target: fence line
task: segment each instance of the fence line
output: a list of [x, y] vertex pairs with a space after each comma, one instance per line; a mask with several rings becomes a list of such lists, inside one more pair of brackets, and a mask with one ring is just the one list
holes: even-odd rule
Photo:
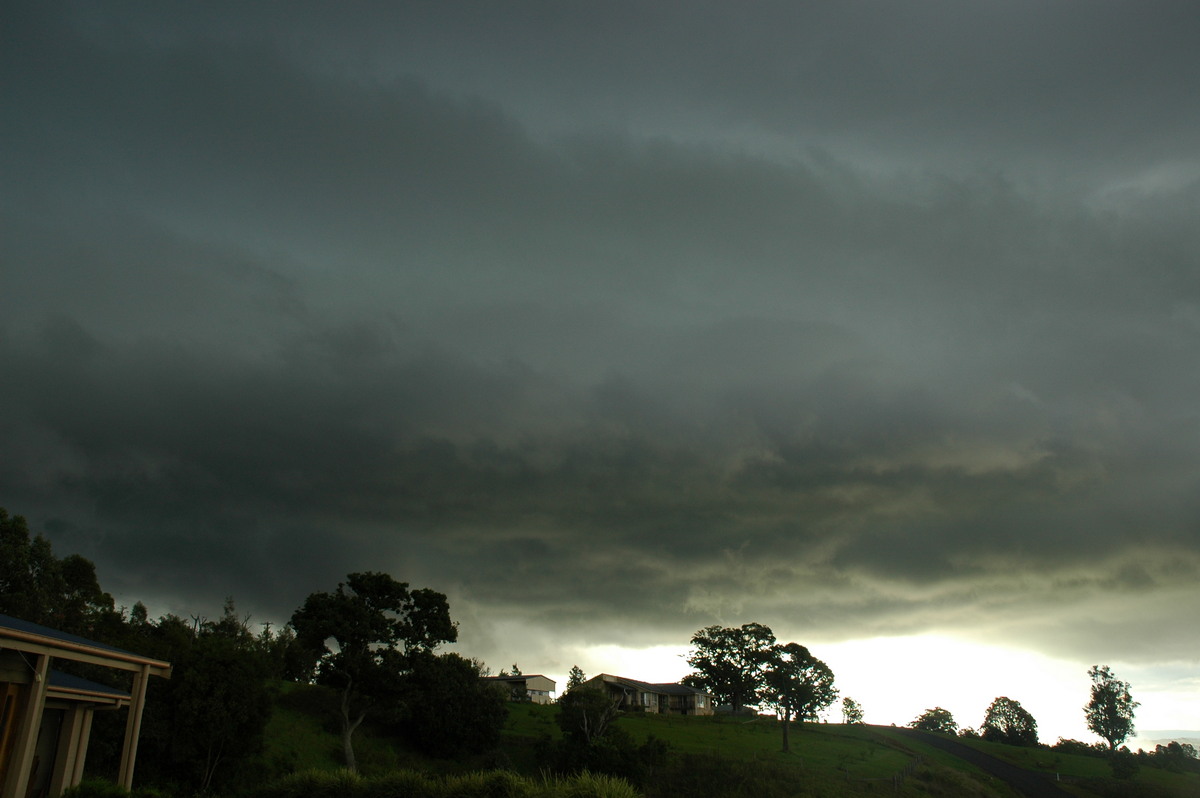
[[[910, 776], [923, 761], [923, 757], [918, 755], [913, 757], [902, 769], [889, 777], [871, 778], [861, 778], [852, 780], [858, 782], [891, 782], [893, 789], [893, 794], [898, 794], [901, 787], [908, 776]], [[851, 780], [847, 771], [847, 781]]]

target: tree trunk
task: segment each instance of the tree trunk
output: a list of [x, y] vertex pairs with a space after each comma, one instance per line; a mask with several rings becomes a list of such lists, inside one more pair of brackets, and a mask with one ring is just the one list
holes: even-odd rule
[[782, 753], [790, 753], [789, 727], [790, 715], [790, 711], [785, 710], [783, 715], [782, 738]]
[[347, 768], [351, 771], [357, 773], [356, 760], [352, 744], [352, 735], [365, 718], [365, 711], [359, 714], [357, 718], [352, 720], [350, 714], [350, 696], [353, 682], [348, 679], [347, 685], [342, 694], [341, 706], [342, 726], [342, 736], [343, 752]]
[[201, 790], [202, 794], [208, 792], [212, 780], [223, 753], [223, 744], [214, 747], [211, 743], [206, 750], [206, 759], [202, 781]]

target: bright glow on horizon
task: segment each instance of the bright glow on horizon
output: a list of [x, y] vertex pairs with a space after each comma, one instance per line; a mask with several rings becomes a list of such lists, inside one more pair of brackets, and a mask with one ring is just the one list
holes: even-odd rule
[[[937, 635], [869, 639], [808, 646], [810, 650], [832, 668], [841, 697], [851, 696], [863, 706], [867, 724], [904, 726], [928, 708], [940, 706], [951, 711], [960, 727], [979, 728], [989, 704], [1000, 695], [1018, 701], [1037, 721], [1040, 742], [1053, 745], [1060, 736], [1092, 743], [1100, 739], [1086, 728], [1083, 710], [1089, 696], [1088, 665], [1052, 658], [1034, 652], [989, 645]], [[685, 662], [690, 646], [658, 646], [642, 649], [604, 645], [578, 648], [570, 652], [589, 678], [604, 672], [650, 682], [676, 682], [691, 671]], [[1119, 677], [1132, 682], [1135, 699], [1141, 702], [1135, 718], [1139, 731], [1194, 729], [1200, 716], [1200, 699], [1180, 685], [1178, 691], [1139, 689], [1138, 685], [1150, 683], [1149, 671], [1110, 662]], [[823, 715], [829, 722], [841, 722], [840, 699]], [[556, 680], [559, 696], [565, 691], [567, 674], [545, 674]], [[1142, 736], [1128, 741], [1132, 748], [1146, 745], [1151, 738]]]
[[[937, 706], [950, 710], [960, 727], [979, 728], [989, 705], [996, 697], [1006, 696], [1018, 702], [1037, 720], [1039, 740], [1053, 744], [1060, 736], [1090, 741], [1096, 737], [1087, 731], [1082, 709], [1090, 694], [1086, 667], [1028, 652], [933, 635], [869, 639], [814, 647], [814, 653], [832, 667], [842, 696], [852, 696], [862, 705], [867, 723], [906, 725], [927, 709]], [[831, 710], [830, 720], [841, 720]]]

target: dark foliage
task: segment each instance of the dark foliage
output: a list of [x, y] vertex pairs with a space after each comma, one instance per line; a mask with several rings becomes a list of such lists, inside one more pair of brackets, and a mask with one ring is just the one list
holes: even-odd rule
[[481, 670], [478, 664], [453, 653], [437, 656], [426, 653], [412, 656], [407, 682], [406, 698], [400, 720], [400, 731], [413, 747], [433, 756], [446, 757], [480, 753], [495, 747], [508, 714], [507, 703], [502, 692], [490, 684], [480, 680]]
[[[357, 770], [352, 740], [355, 730], [372, 714], [386, 719], [406, 698], [410, 656], [428, 652], [441, 643], [457, 640], [457, 628], [451, 621], [445, 595], [429, 589], [412, 589], [383, 572], [350, 573], [333, 593], [313, 592], [291, 618], [300, 646], [315, 658], [317, 681], [341, 689], [340, 717], [343, 752], [347, 767]], [[334, 649], [326, 645], [329, 638], [337, 642]]]
[[657, 775], [668, 762], [670, 749], [667, 742], [651, 737], [639, 745], [623, 730], [611, 726], [605, 735], [588, 744], [578, 737], [566, 736], [552, 751], [550, 765], [557, 773], [578, 774], [583, 772], [600, 773], [622, 778], [641, 789], [657, 780]]
[[1114, 778], [1125, 780], [1131, 779], [1137, 774], [1139, 767], [1138, 758], [1123, 746], [1121, 749], [1111, 751], [1108, 758], [1110, 767]]
[[0, 508], [0, 613], [43, 625], [65, 632], [103, 641], [119, 632], [124, 620], [115, 609], [113, 598], [100, 588], [92, 561], [76, 554], [55, 558], [50, 542], [39, 534], [31, 538], [26, 520], [20, 515], [10, 516], [4, 508]]
[[1089, 744], [1078, 740], [1063, 738], [1060, 737], [1057, 743], [1050, 747], [1053, 751], [1064, 754], [1085, 756], [1100, 757], [1104, 756], [1108, 749], [1099, 743], [1095, 744]]
[[1038, 742], [1036, 720], [1017, 701], [1004, 697], [997, 697], [988, 708], [984, 721], [980, 728], [981, 735], [985, 740], [1020, 746], [1036, 746]]
[[1200, 761], [1197, 757], [1197, 750], [1190, 744], [1173, 741], [1166, 745], [1157, 745], [1155, 751], [1144, 754], [1138, 757], [1151, 766], [1175, 772], [1188, 772], [1200, 774]]
[[745, 706], [755, 706], [759, 703], [760, 693], [764, 686], [764, 677], [774, 656], [775, 636], [769, 627], [756, 623], [748, 623], [736, 628], [712, 626], [696, 631], [691, 641], [693, 648], [686, 661], [696, 672], [683, 678], [683, 683], [707, 691], [719, 700], [732, 706], [734, 713], [738, 712]]
[[830, 668], [822, 661], [813, 656], [806, 647], [794, 642], [773, 647], [767, 669], [763, 675], [763, 680], [759, 695], [763, 702], [777, 711], [782, 719], [782, 750], [786, 753], [790, 751], [789, 729], [792, 718], [800, 720], [813, 720], [836, 699], [838, 692], [834, 686], [834, 676]]
[[790, 798], [798, 794], [797, 783], [798, 776], [795, 769], [773, 767], [757, 762], [724, 759], [707, 755], [687, 754], [673, 757], [668, 765], [659, 770], [653, 782], [642, 787], [647, 798], [694, 798], [698, 796], [722, 796], [726, 798]]
[[268, 685], [270, 668], [257, 639], [248, 631], [245, 621], [238, 618], [232, 600], [227, 600], [223, 618], [189, 625], [175, 616], [165, 616], [147, 637], [158, 639], [151, 647], [174, 665], [172, 679], [152, 682], [144, 723], [142, 749], [139, 758], [139, 777], [158, 783], [173, 783], [190, 790], [205, 791], [232, 783], [241, 777], [243, 764], [261, 748], [262, 737], [271, 709], [271, 695]]
[[936, 707], [926, 710], [907, 725], [914, 729], [953, 735], [957, 734], [958, 725], [950, 711], [940, 707]]
[[610, 730], [612, 722], [619, 716], [617, 701], [601, 688], [593, 686], [583, 686], [567, 692], [559, 701], [556, 719], [565, 737], [584, 746], [592, 744], [602, 739]]
[[1087, 672], [1092, 681], [1090, 701], [1084, 707], [1088, 728], [1109, 743], [1110, 750], [1115, 748], [1135, 733], [1134, 711], [1140, 704], [1133, 700], [1129, 683], [1117, 679], [1109, 667], [1096, 665]]

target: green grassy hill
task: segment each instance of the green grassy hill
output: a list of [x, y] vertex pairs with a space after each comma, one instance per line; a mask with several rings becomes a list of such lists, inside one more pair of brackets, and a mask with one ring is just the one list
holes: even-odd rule
[[[669, 762], [656, 770], [641, 788], [648, 798], [731, 796], [750, 798], [861, 795], [939, 796], [962, 798], [1010, 798], [1015, 795], [1007, 786], [959, 759], [896, 733], [888, 727], [830, 724], [792, 724], [790, 754], [782, 754], [779, 723], [769, 718], [685, 717], [633, 713], [621, 717], [616, 725], [638, 744], [654, 737], [670, 746]], [[403, 767], [442, 775], [503, 768], [538, 778], [547, 770], [547, 754], [561, 738], [554, 705], [512, 704], [499, 749], [467, 760], [435, 760], [411, 752], [399, 741], [362, 729], [354, 738], [362, 772], [379, 775]], [[1181, 798], [1200, 795], [1200, 777], [1143, 767], [1131, 781], [1116, 782], [1103, 759], [1058, 754], [1048, 749], [1025, 749], [971, 740], [970, 745], [1013, 764], [1063, 778], [1059, 786], [1081, 798]], [[317, 688], [295, 686], [283, 692], [267, 733], [261, 761], [266, 774], [277, 776], [304, 769], [335, 770], [341, 766], [340, 744], [333, 722], [334, 704]]]

